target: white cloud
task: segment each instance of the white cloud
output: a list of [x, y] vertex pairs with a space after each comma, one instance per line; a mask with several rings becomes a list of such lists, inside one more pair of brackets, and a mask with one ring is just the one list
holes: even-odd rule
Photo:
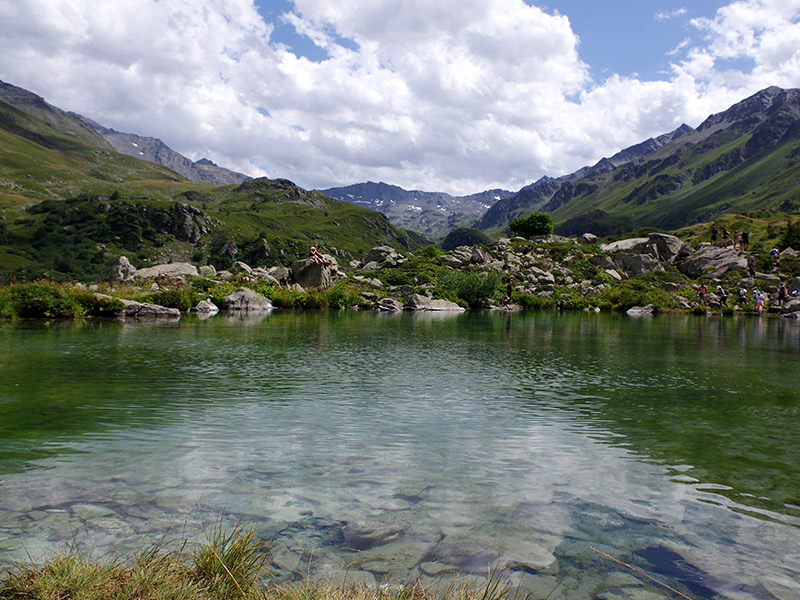
[[657, 11], [655, 14], [655, 18], [658, 20], [667, 20], [675, 18], [684, 15], [688, 13], [688, 9], [681, 7], [683, 8], [676, 9], [672, 11]]
[[195, 159], [206, 156], [219, 164], [252, 174], [291, 178], [306, 187], [324, 187], [368, 180], [382, 180], [409, 188], [469, 193], [492, 187], [516, 189], [544, 174], [558, 176], [685, 122], [695, 125], [708, 115], [768, 85], [800, 86], [799, 0], [740, 0], [720, 9], [714, 17], [692, 21], [703, 40], [685, 41], [675, 48], [673, 71], [661, 82], [615, 76], [593, 82], [568, 17], [515, 0], [352, 0], [334, 3], [324, 0], [298, 0], [284, 19], [326, 51], [327, 59], [313, 63], [273, 40], [273, 25], [264, 22], [250, 0], [25, 0], [0, 0], [0, 78], [39, 93], [52, 103], [118, 129], [162, 138], [167, 144]]

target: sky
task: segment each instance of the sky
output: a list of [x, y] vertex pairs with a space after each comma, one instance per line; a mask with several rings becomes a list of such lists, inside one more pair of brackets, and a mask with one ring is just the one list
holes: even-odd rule
[[0, 80], [28, 89], [61, 109], [73, 111], [120, 131], [155, 137], [193, 160], [207, 158], [222, 166], [254, 176], [284, 177], [310, 190], [380, 180], [400, 187], [464, 195], [498, 187], [514, 191], [546, 175], [555, 178], [686, 123], [691, 126], [768, 86], [800, 87], [800, 0], [336, 0], [0, 0]]

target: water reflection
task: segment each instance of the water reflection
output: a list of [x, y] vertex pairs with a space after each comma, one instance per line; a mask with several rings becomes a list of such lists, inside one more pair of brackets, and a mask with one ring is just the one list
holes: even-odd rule
[[[138, 536], [155, 531], [197, 527], [224, 514], [257, 523], [263, 536], [277, 541], [276, 568], [288, 577], [304, 571], [312, 554], [319, 570], [344, 569], [355, 559], [363, 572], [377, 578], [399, 575], [428, 576], [438, 568], [473, 569], [501, 559], [542, 589], [578, 564], [583, 565], [562, 597], [590, 597], [613, 568], [588, 549], [593, 544], [658, 572], [701, 597], [734, 592], [743, 598], [790, 598], [800, 569], [790, 550], [798, 544], [798, 396], [792, 393], [800, 338], [796, 324], [770, 319], [628, 318], [593, 314], [396, 314], [277, 311], [254, 318], [189, 319], [172, 326], [107, 323], [2, 328], [0, 366], [0, 546], [11, 560], [34, 548], [45, 549], [73, 535], [98, 551], [137, 546]], [[678, 569], [674, 554], [692, 568]]]

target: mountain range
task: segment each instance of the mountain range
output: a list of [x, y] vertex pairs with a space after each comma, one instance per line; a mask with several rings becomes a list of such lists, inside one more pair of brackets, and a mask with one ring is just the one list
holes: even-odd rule
[[441, 238], [454, 228], [470, 226], [498, 201], [512, 197], [514, 192], [498, 189], [490, 190], [466, 196], [455, 197], [446, 193], [418, 191], [409, 191], [394, 185], [383, 183], [366, 182], [342, 187], [329, 188], [320, 191], [330, 197], [342, 201], [350, 202], [385, 214], [395, 225], [418, 232], [431, 239]]
[[727, 110], [710, 116], [695, 129], [684, 124], [673, 132], [648, 140], [571, 174], [556, 178], [544, 177], [509, 198], [498, 201], [473, 226], [489, 233], [504, 231], [511, 219], [539, 210], [551, 214], [558, 233], [569, 235], [591, 232], [603, 236], [644, 228], [673, 229], [713, 219], [723, 214], [765, 210], [793, 213], [797, 211], [800, 174], [800, 90], [769, 87], [734, 105]]
[[[222, 185], [190, 180], [170, 168], [116, 151], [101, 133], [110, 134], [82, 117], [56, 108], [37, 95], [8, 84], [1, 84], [0, 89], [0, 281], [44, 278], [95, 281], [105, 279], [120, 255], [126, 255], [137, 268], [160, 262], [189, 261], [225, 268], [240, 260], [254, 266], [288, 265], [296, 258], [307, 256], [311, 245], [318, 244], [345, 263], [361, 257], [373, 246], [389, 245], [402, 251], [417, 247], [418, 238], [393, 226], [384, 215], [349, 203], [336, 201], [316, 191], [305, 190], [288, 180], [260, 178]], [[129, 142], [140, 137], [116, 137]]]
[[[60, 110], [29, 91], [0, 81], [0, 135], [5, 136], [0, 147], [0, 211], [14, 209], [44, 200], [118, 195], [150, 202], [185, 202], [213, 214], [230, 234], [237, 229], [230, 222], [248, 221], [238, 229], [240, 237], [260, 232], [296, 254], [304, 244], [290, 239], [314, 239], [307, 223], [279, 223], [264, 214], [277, 205], [300, 203], [321, 211], [347, 203], [365, 210], [362, 216], [378, 229], [377, 238], [393, 237], [404, 246], [442, 238], [453, 228], [473, 227], [493, 236], [507, 233], [510, 220], [537, 211], [550, 212], [558, 233], [568, 235], [591, 232], [601, 236], [620, 234], [646, 228], [671, 230], [732, 213], [767, 211], [797, 214], [800, 182], [800, 90], [769, 87], [704, 120], [696, 129], [684, 124], [671, 132], [641, 142], [570, 174], [539, 179], [516, 192], [496, 189], [459, 197], [436, 192], [408, 191], [390, 184], [367, 182], [310, 193], [285, 180], [258, 179], [248, 188], [249, 176], [222, 168], [205, 159], [194, 162], [172, 150], [158, 139], [117, 132], [80, 115]], [[9, 220], [0, 212], [0, 227], [9, 230]], [[411, 236], [391, 229], [389, 223], [413, 232]], [[363, 245], [350, 238], [348, 253]], [[305, 232], [294, 236], [294, 226]], [[327, 232], [339, 222], [333, 218]], [[285, 209], [282, 218], [293, 219]], [[328, 232], [331, 239], [343, 236]]]
[[192, 181], [209, 183], [217, 185], [240, 184], [252, 178], [246, 175], [223, 168], [204, 158], [194, 162], [171, 149], [158, 138], [140, 136], [135, 134], [119, 132], [103, 126], [88, 118], [73, 112], [68, 112], [51, 105], [38, 95], [0, 80], [0, 99], [24, 111], [30, 115], [42, 119], [54, 127], [76, 136], [101, 148], [112, 149], [123, 154], [165, 166]]

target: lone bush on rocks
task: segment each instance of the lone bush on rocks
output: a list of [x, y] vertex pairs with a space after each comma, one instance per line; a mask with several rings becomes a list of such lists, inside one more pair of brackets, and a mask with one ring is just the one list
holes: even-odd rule
[[528, 238], [537, 235], [547, 235], [552, 234], [554, 229], [552, 219], [549, 213], [537, 212], [525, 217], [519, 217], [512, 220], [509, 225], [509, 229], [517, 235]]

